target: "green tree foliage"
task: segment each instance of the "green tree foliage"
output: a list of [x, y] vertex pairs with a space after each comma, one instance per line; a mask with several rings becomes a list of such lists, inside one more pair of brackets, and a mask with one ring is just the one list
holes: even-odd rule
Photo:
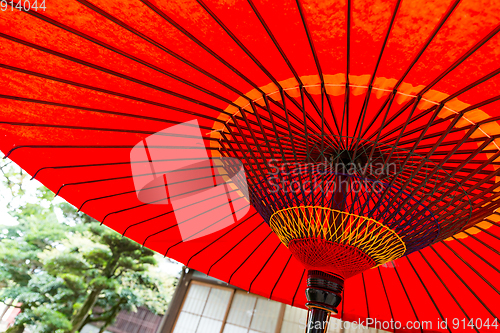
[[[0, 226], [0, 301], [15, 300], [22, 312], [16, 319], [15, 325], [8, 329], [7, 333], [21, 333], [28, 326], [37, 333], [59, 333], [78, 332], [85, 324], [99, 322], [102, 327], [101, 331], [113, 323], [120, 310], [135, 311], [138, 306], [145, 306], [155, 313], [163, 314], [173, 293], [176, 281], [174, 277], [166, 278], [153, 269], [157, 264], [154, 252], [104, 226], [100, 226], [96, 221], [66, 203], [54, 203], [52, 192], [42, 187], [36, 191], [36, 203], [24, 202], [9, 205], [11, 214], [20, 224], [13, 226]], [[4, 174], [4, 185], [17, 198], [25, 194], [23, 185], [27, 175], [1, 169]]]
[[64, 279], [55, 277], [46, 273], [42, 272], [34, 275], [25, 286], [16, 285], [3, 289], [2, 296], [12, 299], [16, 299], [21, 305], [20, 307], [22, 311], [16, 319], [16, 325], [6, 332], [23, 332], [26, 325], [32, 325], [36, 333], [65, 332], [71, 329], [71, 325], [68, 318], [72, 313], [72, 302], [74, 295], [72, 291], [65, 285]]
[[[16, 324], [6, 332], [23, 332], [26, 325], [33, 325], [39, 333], [56, 332], [61, 329], [66, 330], [71, 327], [67, 317], [72, 315], [70, 304], [73, 298], [70, 290], [66, 287], [63, 279], [47, 274], [44, 270], [44, 265], [39, 256], [42, 251], [55, 247], [64, 239], [71, 228], [58, 222], [55, 214], [52, 205], [37, 205], [28, 203], [23, 207], [12, 210], [12, 215], [16, 217], [19, 223], [15, 226], [4, 226], [0, 238], [0, 300], [15, 300], [20, 303], [21, 313], [16, 319]], [[42, 188], [37, 193], [37, 197], [41, 199], [47, 194], [46, 189]]]
[[[149, 268], [157, 263], [154, 257], [154, 252], [125, 237], [96, 223], [90, 223], [85, 231], [76, 233], [63, 242], [63, 251], [55, 248], [45, 252], [42, 256], [47, 271], [51, 274], [56, 274], [62, 272], [69, 274], [74, 278], [79, 277], [81, 282], [85, 285], [86, 294], [74, 305], [75, 313], [72, 319], [73, 332], [80, 330], [86, 323], [98, 321], [111, 324], [120, 310], [125, 309], [134, 310], [133, 306], [141, 305], [141, 298], [134, 292], [133, 288], [126, 288], [123, 284], [124, 280], [133, 287], [139, 286], [158, 290], [156, 283], [147, 274]], [[94, 315], [92, 310], [96, 305], [105, 310], [103, 315]]]

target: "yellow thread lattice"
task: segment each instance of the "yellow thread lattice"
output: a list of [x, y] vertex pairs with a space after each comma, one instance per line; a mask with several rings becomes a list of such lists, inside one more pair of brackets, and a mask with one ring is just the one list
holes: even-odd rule
[[318, 238], [341, 244], [354, 246], [372, 258], [379, 265], [398, 258], [404, 255], [406, 248], [404, 241], [393, 231], [376, 220], [361, 216], [320, 206], [302, 206], [283, 209], [276, 212], [270, 217], [270, 227], [287, 247], [289, 242], [295, 239]]

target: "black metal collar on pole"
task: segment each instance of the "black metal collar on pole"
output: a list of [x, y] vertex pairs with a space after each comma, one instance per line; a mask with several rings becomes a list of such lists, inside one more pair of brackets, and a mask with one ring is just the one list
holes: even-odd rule
[[306, 296], [308, 301], [306, 305], [309, 310], [306, 333], [326, 333], [330, 316], [330, 314], [338, 314], [337, 307], [341, 301], [341, 297], [344, 285], [344, 280], [340, 277], [328, 274], [321, 271], [311, 270], [308, 273]]

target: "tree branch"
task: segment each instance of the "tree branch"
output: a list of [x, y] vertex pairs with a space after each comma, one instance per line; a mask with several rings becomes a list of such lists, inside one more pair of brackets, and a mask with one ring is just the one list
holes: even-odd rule
[[87, 320], [87, 323], [94, 322], [96, 322], [105, 321], [109, 319], [110, 315], [104, 315], [106, 316], [102, 316], [94, 318], [89, 316]]
[[12, 301], [12, 304], [9, 304], [2, 300], [0, 300], [0, 303], [2, 303], [10, 307], [12, 307], [21, 309], [24, 307], [22, 306], [11, 305], [14, 303]]

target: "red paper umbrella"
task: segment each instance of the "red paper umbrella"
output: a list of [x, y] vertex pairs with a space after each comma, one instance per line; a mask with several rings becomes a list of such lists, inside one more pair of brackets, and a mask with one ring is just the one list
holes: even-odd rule
[[[2, 1], [0, 19], [1, 151], [52, 190], [109, 227], [142, 244], [198, 270], [255, 293], [299, 307], [309, 307], [311, 324], [333, 316], [395, 331], [484, 331], [498, 327], [500, 232], [498, 228], [500, 143], [499, 104], [500, 14], [498, 1], [351, 1], [171, 1], [141, 0], [97, 2], [50, 0], [45, 5]], [[320, 332], [324, 329], [309, 328], [309, 332]]]

